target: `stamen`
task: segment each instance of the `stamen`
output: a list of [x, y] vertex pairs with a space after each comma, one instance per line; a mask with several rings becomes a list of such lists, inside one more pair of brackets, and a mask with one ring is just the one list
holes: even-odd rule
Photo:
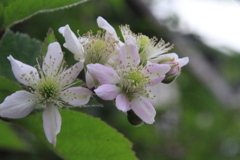
[[95, 63], [106, 64], [110, 58], [114, 53], [116, 44], [117, 42], [110, 36], [106, 36], [106, 33], [102, 31], [98, 31], [96, 35], [93, 35], [93, 32], [91, 31], [87, 32], [82, 38], [87, 38], [88, 40], [87, 42], [83, 44], [84, 50], [84, 56], [85, 60], [84, 64], [86, 65], [91, 63]]

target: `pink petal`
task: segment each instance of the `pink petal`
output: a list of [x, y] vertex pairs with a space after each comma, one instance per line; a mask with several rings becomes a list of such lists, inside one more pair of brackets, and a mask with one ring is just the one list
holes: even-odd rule
[[96, 86], [94, 81], [97, 81], [92, 77], [91, 73], [90, 75], [88, 71], [87, 70], [85, 77], [86, 75], [85, 79], [86, 77], [86, 83], [88, 88], [90, 89]]
[[60, 97], [61, 97], [63, 101], [68, 102], [70, 105], [75, 106], [81, 106], [87, 104], [89, 102], [90, 98], [92, 95], [92, 91], [89, 90], [89, 89], [81, 87], [72, 87], [70, 88], [65, 90], [60, 93]]
[[65, 47], [75, 55], [75, 59], [80, 60], [78, 59], [82, 59], [84, 58], [83, 53], [84, 53], [84, 49], [83, 47], [76, 36], [72, 31], [69, 26], [70, 25], [66, 25], [66, 26], [59, 28], [59, 32], [64, 36], [66, 43], [64, 44], [64, 48]]
[[119, 94], [116, 98], [116, 107], [121, 111], [126, 112], [130, 110], [130, 103], [126, 95], [127, 94]]
[[101, 84], [114, 84], [118, 83], [120, 79], [117, 73], [116, 72], [116, 71], [109, 67], [99, 64], [88, 64], [87, 67], [88, 72]]
[[98, 87], [98, 88], [94, 90], [97, 95], [104, 100], [111, 100], [115, 99], [120, 92], [121, 92], [121, 88], [118, 87], [114, 85], [110, 84], [104, 84]]
[[44, 132], [46, 136], [48, 141], [55, 146], [56, 146], [56, 135], [60, 132], [61, 124], [61, 117], [57, 109], [54, 105], [53, 103], [48, 103], [45, 110], [44, 111], [42, 115], [43, 123]]
[[137, 66], [139, 63], [140, 59], [137, 46], [133, 45], [128, 45], [126, 44], [120, 48], [119, 59], [119, 63], [121, 66], [125, 66], [126, 67], [130, 65]]
[[74, 66], [73, 66], [68, 69], [61, 74], [61, 79], [62, 79], [61, 81], [63, 82], [63, 86], [64, 86], [73, 82], [77, 77], [83, 68], [83, 63], [81, 62], [76, 63]]
[[15, 60], [11, 55], [7, 57], [9, 60], [11, 64], [12, 70], [15, 77], [19, 82], [27, 86], [32, 86], [35, 82], [35, 81], [39, 79], [39, 76], [37, 71], [36, 68], [33, 67], [23, 63], [17, 60]]
[[54, 42], [49, 44], [47, 53], [45, 58], [44, 59], [43, 65], [42, 68], [44, 72], [47, 76], [55, 76], [59, 73], [58, 72], [63, 60], [63, 54], [60, 46], [58, 42]]
[[136, 38], [131, 35], [127, 34], [128, 35], [123, 35], [125, 43], [129, 45], [136, 45]]
[[12, 118], [21, 118], [25, 117], [31, 113], [31, 112], [34, 108], [36, 106], [37, 100], [35, 95], [30, 93], [26, 91], [18, 91], [5, 98], [5, 100], [0, 105], [0, 115], [1, 117]]
[[132, 99], [131, 104], [131, 108], [138, 117], [142, 119], [145, 123], [151, 124], [155, 121], [154, 118], [156, 114], [156, 112], [154, 108], [150, 102], [149, 102], [147, 98], [140, 96], [141, 97], [136, 97]]
[[165, 77], [165, 75], [169, 70], [170, 72], [171, 67], [169, 65], [165, 64], [164, 64], [148, 63], [143, 69], [142, 71], [146, 74], [144, 75], [148, 75], [152, 82], [153, 83], [149, 84], [150, 86], [153, 85], [157, 84], [162, 81]]

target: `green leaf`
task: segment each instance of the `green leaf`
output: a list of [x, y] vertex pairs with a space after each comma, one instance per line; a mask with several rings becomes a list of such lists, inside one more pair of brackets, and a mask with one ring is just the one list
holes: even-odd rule
[[0, 13], [0, 20], [3, 19], [3, 23], [1, 24], [0, 22], [0, 30], [22, 21], [38, 13], [42, 12], [53, 11], [69, 7], [74, 6], [81, 3], [87, 1], [85, 0], [80, 1], [78, 0], [33, 0], [5, 0], [0, 2], [0, 9], [2, 5], [3, 10], [0, 10], [3, 13]]
[[[131, 143], [114, 129], [109, 126], [98, 118], [94, 118], [79, 112], [75, 112], [70, 110], [61, 110], [60, 113], [62, 117], [62, 123], [61, 132], [57, 136], [57, 140], [56, 151], [66, 158], [66, 159], [73, 160], [79, 159], [84, 160], [121, 160], [119, 159], [136, 160], [135, 153], [131, 150]], [[42, 121], [41, 114], [37, 113], [29, 116], [23, 119], [18, 120], [17, 123], [21, 125], [25, 128], [31, 131], [40, 137], [48, 143], [44, 134], [42, 126]]]
[[14, 132], [9, 124], [1, 120], [0, 121], [0, 149], [4, 149], [7, 150], [5, 149], [20, 150], [24, 150], [26, 147], [24, 142], [20, 139], [19, 138], [15, 132]]
[[7, 56], [11, 55], [16, 59], [22, 62], [32, 66], [36, 64], [36, 59], [39, 55], [40, 52], [41, 42], [35, 39], [31, 39], [28, 35], [20, 33], [13, 33], [13, 32], [9, 30], [8, 29], [2, 38], [2, 39], [0, 43], [0, 75], [5, 77], [15, 82], [17, 82], [15, 78], [12, 73], [11, 66], [7, 58]]
[[17, 91], [23, 89], [16, 84], [1, 76], [0, 77], [0, 85], [1, 83], [0, 88], [0, 103], [2, 103], [5, 98], [6, 97]]
[[47, 51], [48, 49], [48, 45], [53, 42], [56, 42], [57, 40], [54, 34], [54, 31], [50, 28], [47, 33], [47, 35], [42, 46], [41, 50], [41, 54], [42, 56], [46, 56]]
[[[2, 148], [6, 149], [21, 150], [25, 149], [25, 143], [23, 143], [21, 139], [17, 136], [15, 132], [14, 132], [9, 124], [1, 120], [0, 121], [0, 149]], [[6, 97], [11, 94], [18, 90], [21, 90], [21, 87], [20, 87], [14, 83], [5, 78], [0, 76], [0, 103], [2, 103], [2, 102], [5, 98]]]
[[1, 28], [3, 25], [3, 4], [0, 4], [0, 31], [1, 33]]

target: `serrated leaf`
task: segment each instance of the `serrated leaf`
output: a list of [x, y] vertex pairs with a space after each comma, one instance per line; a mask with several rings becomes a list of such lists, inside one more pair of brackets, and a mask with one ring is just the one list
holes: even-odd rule
[[7, 56], [11, 55], [16, 59], [22, 62], [32, 66], [36, 64], [36, 59], [39, 55], [40, 52], [41, 42], [35, 39], [31, 39], [28, 35], [20, 33], [13, 33], [13, 32], [9, 30], [8, 29], [2, 38], [2, 39], [0, 43], [0, 75], [5, 77], [12, 81], [17, 82], [17, 81], [13, 75], [10, 64], [7, 58]]
[[[123, 159], [132, 160], [136, 160], [134, 153], [131, 149], [131, 143], [119, 133], [114, 129], [109, 126], [98, 118], [94, 118], [85, 114], [69, 110], [61, 110], [60, 113], [62, 117], [62, 123], [61, 132], [58, 134], [57, 139], [56, 151], [64, 157], [69, 160], [74, 160], [78, 159], [85, 160], [118, 160]], [[23, 119], [18, 120], [17, 123], [21, 125], [25, 128], [31, 131], [40, 137], [48, 143], [44, 134], [42, 126], [42, 114], [38, 113], [29, 116]]]
[[54, 31], [50, 28], [47, 33], [47, 35], [45, 39], [41, 48], [41, 54], [42, 56], [46, 56], [47, 51], [48, 47], [49, 44], [53, 42], [56, 42], [57, 40], [54, 34]]
[[0, 103], [2, 103], [5, 98], [6, 97], [10, 95], [16, 91], [21, 90], [21, 87], [20, 87], [16, 84], [1, 76], [0, 77], [0, 85], [1, 83], [0, 88]]
[[26, 149], [26, 147], [24, 143], [22, 141], [12, 129], [9, 125], [9, 124], [1, 120], [0, 121], [0, 149], [5, 149], [6, 151], [6, 149], [10, 150], [8, 149], [17, 150], [22, 150]]
[[43, 12], [53, 11], [61, 9], [68, 7], [74, 6], [86, 1], [87, 0], [78, 1], [80, 0], [60, 0], [62, 1], [56, 0], [13, 0], [5, 0], [0, 2], [0, 5], [2, 5], [2, 16], [0, 13], [0, 19], [3, 19], [3, 23], [0, 26], [0, 30], [22, 21], [38, 13]]

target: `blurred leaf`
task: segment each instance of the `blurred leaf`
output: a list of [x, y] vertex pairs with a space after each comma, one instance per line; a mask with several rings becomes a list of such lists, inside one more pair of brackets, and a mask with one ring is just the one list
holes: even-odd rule
[[3, 24], [3, 4], [0, 4], [0, 30], [1, 32], [1, 27]]
[[1, 14], [0, 12], [0, 19], [4, 19], [2, 24], [0, 24], [0, 30], [1, 30], [14, 24], [22, 21], [38, 13], [42, 12], [53, 11], [69, 7], [74, 6], [81, 3], [87, 1], [85, 0], [80, 1], [78, 0], [60, 0], [62, 1], [56, 0], [33, 0], [35, 1], [29, 0], [5, 0], [0, 2], [0, 5], [3, 9]]
[[9, 61], [8, 62], [7, 56], [11, 55], [16, 59], [22, 62], [32, 66], [36, 64], [36, 59], [38, 56], [40, 52], [41, 42], [35, 39], [31, 39], [28, 35], [20, 33], [13, 33], [13, 32], [9, 30], [8, 29], [2, 38], [2, 39], [0, 43], [0, 75], [5, 77], [15, 82], [17, 82], [13, 75]]
[[1, 83], [0, 88], [0, 103], [4, 101], [2, 100], [6, 99], [4, 98], [10, 95], [16, 91], [19, 90], [21, 90], [21, 87], [20, 87], [16, 84], [1, 76], [0, 77], [0, 85]]
[[[78, 159], [85, 160], [115, 160], [124, 159], [131, 160], [137, 159], [135, 156], [133, 151], [131, 151], [131, 143], [115, 130], [110, 127], [103, 122], [99, 119], [86, 115], [82, 113], [76, 112], [69, 110], [61, 110], [60, 113], [62, 117], [62, 124], [61, 131], [57, 137], [57, 141], [56, 150], [66, 158], [70, 160], [74, 160]], [[40, 137], [48, 143], [44, 134], [42, 126], [42, 121], [41, 114], [34, 114], [23, 119], [17, 120], [17, 123], [21, 125], [25, 128], [31, 131]]]
[[0, 149], [4, 149], [7, 150], [5, 149], [20, 150], [24, 150], [26, 146], [25, 145], [19, 138], [12, 129], [9, 125], [9, 124], [1, 120], [0, 121]]
[[99, 103], [96, 99], [96, 97], [92, 96], [87, 104], [82, 107], [103, 107], [103, 104]]
[[47, 31], [47, 35], [43, 43], [41, 50], [41, 54], [42, 56], [46, 56], [47, 51], [48, 49], [48, 45], [53, 42], [56, 42], [57, 40], [54, 34], [54, 31], [50, 28], [48, 32]]

